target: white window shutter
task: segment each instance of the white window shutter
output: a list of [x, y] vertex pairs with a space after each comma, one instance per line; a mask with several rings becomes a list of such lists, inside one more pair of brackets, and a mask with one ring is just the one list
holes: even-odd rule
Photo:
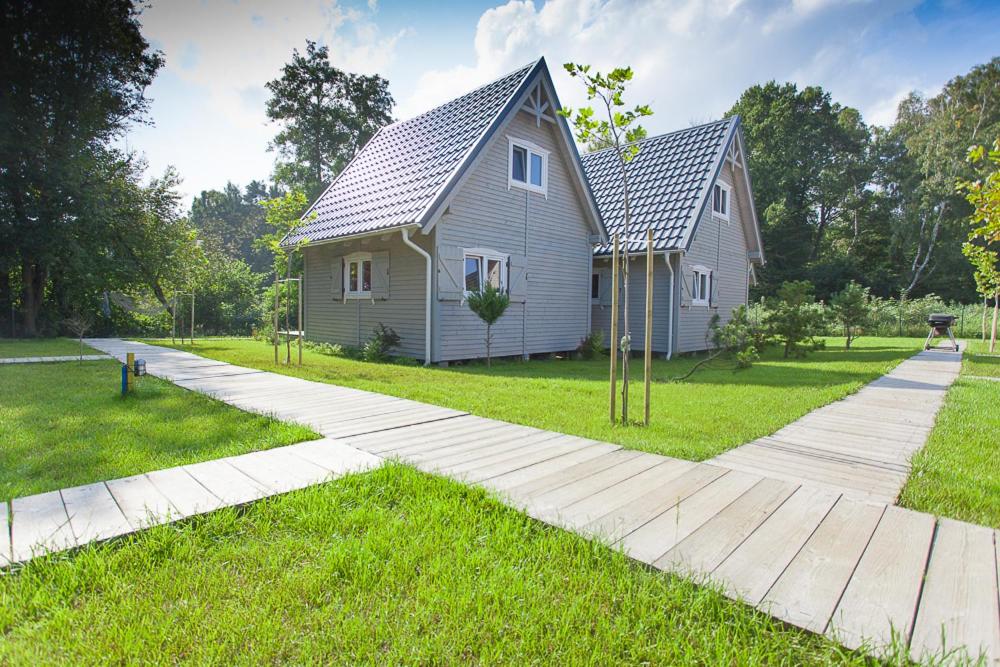
[[511, 254], [508, 260], [508, 275], [507, 288], [508, 294], [512, 303], [522, 303], [526, 302], [527, 296], [527, 258], [523, 255]]
[[344, 258], [341, 256], [335, 256], [331, 261], [331, 296], [333, 300], [343, 301], [345, 297], [344, 286]]
[[373, 300], [388, 300], [390, 296], [390, 277], [389, 252], [385, 251], [371, 253], [372, 261], [371, 267], [372, 273], [371, 296]]
[[437, 291], [439, 300], [452, 300], [459, 301], [464, 298], [464, 255], [462, 247], [442, 245], [437, 248]]

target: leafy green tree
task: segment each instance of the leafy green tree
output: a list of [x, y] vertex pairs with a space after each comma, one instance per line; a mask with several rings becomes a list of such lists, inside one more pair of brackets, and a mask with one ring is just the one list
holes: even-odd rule
[[295, 49], [291, 61], [284, 66], [281, 77], [265, 84], [272, 95], [266, 104], [268, 118], [283, 125], [270, 147], [278, 153], [280, 160], [276, 170], [276, 180], [290, 188], [303, 190], [311, 202], [379, 129], [390, 122], [394, 101], [388, 90], [388, 81], [377, 75], [370, 76], [347, 73], [331, 65], [328, 48], [307, 40], [305, 55]]
[[570, 107], [559, 110], [560, 115], [572, 119], [578, 141], [587, 145], [612, 147], [618, 157], [622, 186], [623, 226], [624, 251], [622, 255], [622, 305], [625, 330], [621, 341], [611, 341], [612, 346], [620, 346], [622, 357], [622, 421], [628, 423], [629, 358], [631, 354], [629, 305], [630, 261], [629, 252], [631, 219], [627, 165], [639, 152], [640, 146], [636, 143], [647, 136], [646, 130], [639, 124], [640, 119], [653, 114], [649, 105], [638, 105], [628, 110], [624, 102], [627, 85], [634, 77], [631, 67], [618, 67], [606, 75], [594, 70], [593, 74], [589, 65], [567, 63], [563, 66], [571, 77], [580, 79], [586, 88], [588, 101], [598, 100], [599, 111], [595, 113], [594, 107], [581, 107], [574, 112]]
[[778, 289], [776, 298], [770, 299], [766, 322], [767, 332], [783, 346], [783, 357], [802, 356], [808, 351], [823, 347], [823, 342], [814, 338], [821, 333], [825, 322], [824, 312], [815, 301], [812, 284], [807, 281], [786, 281]]
[[995, 352], [1000, 304], [1000, 137], [994, 141], [992, 149], [987, 153], [983, 146], [972, 147], [967, 160], [979, 169], [979, 178], [975, 180], [960, 180], [957, 189], [965, 194], [967, 201], [974, 208], [969, 220], [973, 227], [963, 248], [963, 252], [973, 265], [977, 288], [984, 298], [993, 297], [994, 307], [989, 348], [991, 353]]
[[[18, 272], [24, 336], [38, 333], [38, 319], [56, 268], [66, 263], [84, 264], [87, 256], [96, 252], [81, 240], [96, 240], [97, 234], [80, 226], [82, 203], [89, 197], [95, 152], [119, 136], [129, 123], [141, 119], [149, 104], [143, 93], [164, 61], [159, 53], [152, 51], [140, 31], [139, 8], [129, 0], [81, 0], [70, 3], [24, 0], [0, 5], [0, 237], [0, 269]], [[12, 284], [9, 274], [0, 287]]]
[[[920, 286], [945, 294], [963, 262], [959, 250], [966, 231], [964, 222], [969, 214], [969, 205], [955, 189], [956, 179], [972, 177], [972, 169], [965, 159], [969, 147], [988, 137], [1000, 136], [1000, 57], [993, 60], [949, 81], [938, 95], [927, 99], [914, 92], [900, 104], [892, 132], [905, 150], [894, 166], [896, 178], [884, 186], [895, 194], [897, 210], [895, 237], [898, 251], [904, 263], [900, 282], [902, 294], [908, 295]], [[936, 270], [943, 285], [927, 284], [928, 277]]]
[[263, 208], [261, 204], [264, 200], [280, 196], [280, 192], [273, 186], [269, 187], [261, 181], [252, 181], [243, 189], [230, 181], [223, 189], [202, 191], [192, 202], [189, 219], [209, 250], [222, 254], [229, 258], [243, 260], [255, 272], [265, 271], [271, 266], [272, 258], [268, 250], [254, 246], [254, 241], [268, 231]]
[[850, 349], [851, 344], [867, 322], [869, 317], [869, 308], [868, 304], [869, 290], [855, 282], [851, 281], [839, 292], [833, 296], [830, 302], [832, 315], [843, 328], [846, 339], [845, 349]]
[[[263, 274], [253, 272], [248, 264], [240, 259], [235, 259], [220, 253], [208, 251], [205, 271], [198, 272], [194, 285], [196, 300], [198, 324], [205, 334], [228, 334], [249, 335], [258, 318], [258, 310]], [[273, 310], [273, 291], [270, 303]]]
[[255, 247], [268, 251], [273, 257], [273, 271], [277, 275], [297, 273], [300, 267], [297, 263], [302, 261], [297, 251], [305, 245], [304, 241], [290, 247], [283, 247], [282, 243], [286, 237], [300, 228], [303, 224], [302, 216], [308, 205], [306, 194], [299, 190], [293, 190], [277, 197], [265, 200], [261, 204], [265, 212], [265, 221], [271, 231], [259, 237], [255, 242]]
[[483, 289], [469, 294], [466, 300], [469, 308], [486, 324], [486, 335], [485, 339], [486, 349], [487, 366], [491, 367], [492, 326], [500, 319], [507, 309], [510, 303], [509, 296], [488, 283]]
[[713, 351], [682, 375], [671, 379], [675, 381], [683, 381], [699, 370], [724, 355], [732, 358], [735, 363], [735, 369], [748, 369], [759, 357], [759, 347], [762, 336], [757, 327], [750, 321], [749, 312], [745, 305], [740, 305], [732, 311], [731, 319], [724, 324], [720, 324], [720, 318], [718, 313], [713, 314], [709, 326]]
[[806, 273], [808, 268], [827, 260], [831, 251], [837, 259], [848, 255], [864, 230], [863, 213], [870, 197], [868, 186], [874, 166], [870, 151], [871, 133], [856, 110], [833, 102], [829, 94], [819, 87], [811, 86], [800, 90], [795, 84], [770, 82], [748, 88], [726, 115], [741, 116], [748, 145], [748, 161], [754, 185], [755, 204], [762, 213], [762, 234], [769, 261], [762, 277], [768, 291], [783, 280]]

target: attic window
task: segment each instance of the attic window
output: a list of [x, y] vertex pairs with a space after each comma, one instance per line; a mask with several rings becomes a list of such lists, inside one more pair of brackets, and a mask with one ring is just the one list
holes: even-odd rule
[[730, 196], [731, 188], [724, 183], [719, 182], [714, 185], [713, 192], [713, 197], [712, 210], [714, 216], [723, 220], [729, 221]]
[[527, 141], [508, 137], [509, 143], [509, 172], [508, 189], [516, 187], [545, 194], [547, 193], [547, 165], [549, 152]]

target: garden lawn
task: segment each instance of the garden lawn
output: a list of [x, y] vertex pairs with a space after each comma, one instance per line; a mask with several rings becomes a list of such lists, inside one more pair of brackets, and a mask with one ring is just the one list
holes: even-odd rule
[[964, 340], [961, 345], [963, 349], [963, 361], [962, 374], [967, 375], [996, 377], [1000, 378], [1000, 343], [993, 354], [989, 353], [989, 341], [973, 340]]
[[845, 651], [822, 637], [792, 628], [706, 588], [639, 566], [615, 551], [535, 521], [473, 489], [399, 465], [253, 503], [241, 510], [227, 509], [65, 555], [37, 559], [10, 576], [0, 577], [0, 664], [13, 665], [153, 662], [161, 664], [601, 664], [722, 665], [749, 664], [867, 664], [858, 654]]
[[[608, 360], [495, 361], [491, 370], [480, 363], [439, 368], [391, 363], [369, 363], [305, 349], [302, 366], [274, 366], [271, 345], [250, 339], [215, 339], [198, 341], [193, 350], [188, 346], [175, 346], [204, 356], [240, 365], [417, 400], [510, 422], [615, 443], [631, 448], [692, 460], [706, 460], [726, 450], [771, 433], [816, 408], [843, 397], [885, 373], [921, 348], [922, 339], [860, 338], [848, 352], [843, 349], [843, 339], [829, 339], [828, 348], [801, 359], [782, 359], [779, 350], [772, 348], [750, 370], [702, 369], [685, 382], [670, 382], [670, 378], [683, 374], [697, 361], [692, 358], [653, 361], [651, 426], [610, 426], [608, 414]], [[642, 418], [642, 360], [634, 362], [631, 390], [631, 416]], [[169, 341], [150, 339], [150, 343], [169, 346]]]
[[924, 448], [913, 457], [911, 474], [901, 494], [899, 504], [917, 510], [993, 527], [1000, 528], [1000, 415], [996, 407], [1000, 404], [1000, 382], [960, 377], [948, 392], [944, 406], [938, 414], [934, 428]]
[[[64, 356], [79, 355], [82, 351], [78, 340], [66, 338], [0, 339], [0, 358], [48, 356]], [[84, 344], [82, 353], [86, 355], [101, 354], [100, 352]]]
[[120, 364], [110, 361], [0, 365], [0, 500], [267, 448], [318, 438], [311, 430], [246, 413], [199, 394], [185, 390], [165, 381], [148, 376], [138, 380], [136, 390], [125, 398], [120, 395]]

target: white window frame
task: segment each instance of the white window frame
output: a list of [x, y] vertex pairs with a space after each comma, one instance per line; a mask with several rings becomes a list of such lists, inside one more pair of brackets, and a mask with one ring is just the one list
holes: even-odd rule
[[371, 299], [371, 293], [370, 284], [368, 290], [352, 290], [350, 280], [351, 267], [353, 263], [358, 265], [358, 287], [361, 287], [363, 275], [363, 266], [366, 261], [369, 265], [369, 275], [373, 277], [372, 254], [367, 252], [357, 252], [346, 256], [344, 259], [344, 267], [343, 284], [345, 299]]
[[467, 258], [476, 258], [480, 259], [480, 272], [479, 289], [482, 290], [485, 286], [485, 279], [487, 271], [488, 262], [492, 260], [500, 262], [500, 285], [499, 290], [506, 293], [508, 286], [508, 265], [509, 255], [504, 254], [490, 249], [480, 248], [463, 249], [462, 270], [462, 283], [464, 295], [467, 296], [473, 292], [465, 288], [465, 267]]
[[[533, 143], [519, 138], [508, 136], [508, 163], [507, 167], [508, 177], [508, 190], [514, 187], [542, 194], [547, 197], [548, 175], [549, 152]], [[525, 181], [518, 181], [513, 178], [513, 156], [515, 147], [526, 150]], [[541, 186], [531, 183], [532, 154], [536, 155], [541, 158]]]
[[[713, 187], [712, 194], [712, 216], [718, 219], [729, 223], [730, 217], [730, 213], [732, 205], [732, 187], [721, 181], [716, 181]], [[715, 207], [715, 195], [716, 187], [725, 194], [725, 212], [718, 211]]]
[[[713, 286], [713, 274], [712, 270], [703, 266], [697, 265], [692, 267], [693, 279], [691, 291], [692, 299], [692, 305], [705, 306], [710, 306], [711, 294]], [[706, 290], [707, 294], [702, 294], [701, 281], [702, 276], [705, 278]]]

